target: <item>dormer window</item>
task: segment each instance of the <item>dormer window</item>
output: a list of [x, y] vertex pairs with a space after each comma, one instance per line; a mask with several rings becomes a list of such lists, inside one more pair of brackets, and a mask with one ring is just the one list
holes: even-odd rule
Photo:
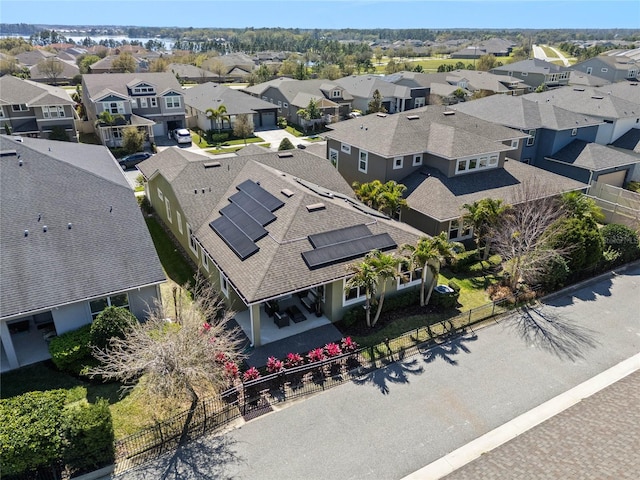
[[331, 94], [331, 97], [334, 98], [341, 98], [342, 96], [342, 94], [340, 90], [333, 90]]
[[148, 86], [138, 86], [133, 88], [133, 94], [136, 95], [146, 95], [153, 94], [156, 92], [155, 91], [154, 87]]
[[165, 97], [166, 108], [180, 108], [181, 106], [181, 97], [179, 96], [168, 96], [170, 97]]

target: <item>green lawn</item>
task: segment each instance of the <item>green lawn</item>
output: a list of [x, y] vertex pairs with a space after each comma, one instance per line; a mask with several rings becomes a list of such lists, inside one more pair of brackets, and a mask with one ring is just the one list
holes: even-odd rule
[[[257, 136], [253, 136], [246, 139], [235, 139], [227, 140], [221, 143], [221, 147], [214, 150], [225, 150], [224, 146], [239, 146], [243, 147], [245, 144], [265, 142], [263, 141], [265, 140]], [[206, 139], [195, 132], [191, 131], [192, 138], [192, 142], [198, 146], [203, 149], [213, 148], [217, 146], [214, 144], [209, 144]], [[231, 152], [236, 150], [230, 149]]]
[[167, 277], [179, 285], [183, 285], [188, 282], [192, 281], [194, 275], [194, 271], [191, 266], [184, 258], [175, 246], [170, 238], [158, 222], [154, 217], [144, 217], [163, 268]]
[[546, 45], [539, 45], [539, 46], [544, 52], [546, 56], [552, 58], [556, 58], [558, 57], [557, 53], [548, 46]]
[[[459, 62], [462, 62], [466, 66], [470, 64], [474, 65], [474, 59], [457, 59], [433, 57], [418, 57], [416, 58], [403, 59], [402, 62], [408, 62], [414, 69], [417, 64], [421, 65], [424, 70], [424, 72], [429, 73], [437, 72], [438, 67], [443, 64], [448, 65], [454, 65]], [[383, 64], [375, 67], [377, 73], [385, 73], [386, 66], [387, 61], [383, 60]], [[496, 57], [496, 62], [500, 62], [505, 65], [507, 63], [512, 59], [509, 57]], [[399, 62], [397, 58], [394, 61]]]

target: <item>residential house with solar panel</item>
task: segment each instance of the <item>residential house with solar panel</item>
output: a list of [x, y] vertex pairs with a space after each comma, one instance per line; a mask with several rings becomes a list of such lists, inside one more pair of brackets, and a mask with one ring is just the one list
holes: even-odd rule
[[[186, 127], [185, 108], [182, 88], [173, 73], [164, 72], [160, 73], [128, 73], [94, 74], [83, 75], [82, 86], [82, 96], [89, 122], [95, 126], [96, 134], [103, 144], [112, 147], [121, 146], [124, 128], [132, 125], [145, 132], [150, 143], [154, 141], [155, 137], [166, 136], [172, 130]], [[103, 111], [116, 115], [120, 115], [125, 118], [112, 124], [96, 122]]]
[[108, 305], [127, 307], [138, 319], [143, 320], [149, 307], [160, 297], [159, 285], [166, 280], [151, 238], [132, 191], [118, 164], [108, 150], [102, 146], [27, 138], [0, 136], [0, 311], [1, 369], [8, 370], [50, 358], [47, 341], [54, 336], [73, 330], [90, 323]]
[[[599, 101], [605, 99], [589, 99], [595, 105], [580, 108], [581, 110], [594, 112], [593, 116], [567, 109], [572, 105], [568, 102], [560, 102], [564, 108], [551, 101], [541, 101], [539, 94], [532, 94], [519, 97], [488, 97], [458, 105], [456, 109], [472, 116], [516, 129], [530, 135], [524, 142], [520, 153], [513, 158], [588, 184], [598, 181], [620, 187], [633, 177], [636, 165], [640, 159], [635, 159], [627, 153], [596, 143], [602, 136], [601, 131], [610, 132], [610, 126], [602, 116], [606, 110], [597, 108]], [[624, 101], [621, 99], [614, 99], [611, 106]], [[561, 97], [564, 89], [554, 91]], [[637, 128], [629, 130], [639, 132]], [[610, 138], [608, 132], [605, 138]]]
[[527, 133], [483, 120], [446, 107], [434, 105], [395, 115], [376, 114], [335, 124], [327, 134], [327, 157], [349, 183], [393, 180], [408, 186], [405, 196], [409, 207], [401, 211], [401, 220], [430, 235], [446, 232], [451, 240], [463, 240], [472, 236], [471, 228], [462, 223], [463, 205], [487, 197], [503, 199], [507, 203], [515, 200], [521, 184], [537, 180], [549, 187], [549, 194], [558, 194], [566, 191], [586, 188], [584, 184], [525, 164], [516, 160], [520, 157], [524, 144], [529, 137]]
[[0, 78], [0, 132], [17, 134], [30, 137], [48, 138], [56, 127], [63, 130], [70, 141], [77, 141], [78, 136], [75, 126], [76, 113], [75, 104], [64, 89], [57, 87], [22, 79], [9, 75], [5, 75]]
[[[146, 193], [156, 212], [188, 255], [224, 296], [227, 303], [236, 313], [235, 318], [255, 346], [267, 343], [340, 320], [347, 309], [365, 302], [364, 292], [356, 289], [345, 292], [345, 283], [348, 279], [347, 264], [361, 260], [372, 249], [394, 253], [404, 243], [415, 244], [421, 233], [410, 227], [369, 209], [355, 200], [351, 188], [334, 168], [324, 159], [303, 151], [269, 152], [254, 145], [241, 150], [239, 156], [214, 160], [174, 147], [163, 151], [138, 165], [146, 180]], [[419, 286], [420, 276], [414, 271], [401, 281], [388, 284], [389, 295]]]

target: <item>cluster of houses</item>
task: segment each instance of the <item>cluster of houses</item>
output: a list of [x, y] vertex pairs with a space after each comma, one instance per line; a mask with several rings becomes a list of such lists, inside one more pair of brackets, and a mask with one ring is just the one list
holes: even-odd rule
[[[84, 74], [81, 95], [88, 119], [103, 146], [47, 140], [53, 125], [63, 126], [72, 141], [77, 138], [74, 104], [63, 89], [7, 76], [0, 78], [0, 132], [13, 134], [0, 136], [0, 249], [0, 328], [2, 369], [13, 369], [48, 357], [47, 339], [88, 323], [108, 305], [126, 306], [140, 319], [159, 296], [159, 286], [165, 278], [143, 217], [124, 175], [106, 146], [116, 146], [127, 124], [146, 130], [150, 143], [177, 127], [230, 128], [239, 114], [248, 114], [257, 128], [275, 128], [278, 116], [299, 123], [299, 110], [315, 100], [329, 129], [316, 149], [277, 151], [251, 145], [235, 154], [212, 158], [184, 148], [168, 147], [137, 166], [145, 181], [145, 194], [168, 232], [226, 300], [254, 347], [341, 319], [347, 310], [364, 303], [365, 291], [344, 289], [349, 276], [346, 267], [373, 249], [394, 252], [424, 236], [445, 232], [452, 241], [472, 237], [471, 227], [462, 221], [463, 205], [488, 197], [516, 203], [521, 185], [535, 181], [544, 185], [548, 195], [587, 190], [595, 181], [617, 186], [640, 178], [640, 87], [629, 55], [595, 60], [579, 74], [591, 77], [617, 69], [625, 78], [614, 83], [601, 76], [597, 86], [573, 84], [563, 68], [529, 60], [488, 72], [457, 71], [431, 75], [406, 71], [386, 77], [369, 76], [347, 77], [333, 81], [277, 79], [239, 91], [211, 81], [184, 90], [173, 73]], [[407, 186], [405, 207], [394, 219], [365, 206], [355, 198], [351, 183], [394, 180]], [[432, 101], [437, 85], [494, 93], [475, 100], [453, 104]], [[420, 272], [407, 272], [406, 276], [387, 286], [390, 294], [420, 287]], [[387, 111], [348, 119], [353, 110], [364, 110], [377, 90]], [[224, 105], [228, 116], [219, 126], [206, 112]], [[551, 88], [531, 94], [528, 81], [536, 75]], [[113, 125], [99, 122], [103, 111], [121, 116]]]

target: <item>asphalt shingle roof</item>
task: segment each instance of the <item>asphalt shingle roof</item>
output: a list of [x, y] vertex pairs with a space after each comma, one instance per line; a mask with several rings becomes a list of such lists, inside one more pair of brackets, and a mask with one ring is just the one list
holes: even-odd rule
[[36, 105], [75, 105], [65, 90], [59, 87], [34, 82], [29, 80], [25, 80], [9, 75], [0, 76], [0, 102], [6, 105], [17, 104], [25, 104], [29, 106]]
[[205, 111], [209, 108], [217, 108], [221, 105], [225, 106], [228, 115], [251, 114], [259, 110], [272, 110], [276, 108], [274, 104], [267, 102], [255, 97], [228, 87], [211, 82], [188, 88], [184, 93], [185, 104], [197, 109], [201, 111]]
[[581, 140], [575, 140], [548, 158], [561, 161], [579, 167], [589, 170], [597, 171], [639, 163], [640, 159], [634, 156], [609, 147], [593, 143], [589, 143]]
[[505, 162], [503, 169], [499, 168], [476, 173], [446, 177], [436, 169], [426, 168], [407, 177], [400, 182], [407, 186], [406, 198], [409, 207], [433, 218], [443, 221], [459, 218], [463, 213], [463, 205], [486, 198], [502, 199], [506, 204], [512, 204], [517, 200], [522, 183], [537, 182], [544, 190], [545, 194], [550, 195], [585, 188], [586, 184], [513, 160]]
[[2, 259], [0, 263], [0, 317], [7, 317], [110, 294], [164, 281], [164, 275], [149, 233], [134, 196], [116, 161], [105, 147], [25, 138], [22, 143], [5, 136], [0, 136], [1, 150], [15, 150], [17, 154], [0, 157], [0, 248]]
[[426, 152], [447, 158], [457, 158], [463, 156], [511, 150], [503, 141], [524, 137], [521, 132], [485, 121], [462, 113], [453, 112], [450, 108], [435, 105], [386, 116], [370, 115], [329, 125], [332, 130], [326, 136], [384, 157], [388, 157]]
[[100, 94], [109, 90], [129, 98], [128, 85], [135, 81], [147, 82], [155, 86], [157, 94], [161, 94], [167, 91], [172, 90], [178, 92], [182, 92], [182, 88], [180, 84], [172, 73], [162, 72], [160, 73], [120, 73], [98, 74], [91, 74], [83, 75], [83, 82], [86, 87], [89, 98], [95, 98]]

